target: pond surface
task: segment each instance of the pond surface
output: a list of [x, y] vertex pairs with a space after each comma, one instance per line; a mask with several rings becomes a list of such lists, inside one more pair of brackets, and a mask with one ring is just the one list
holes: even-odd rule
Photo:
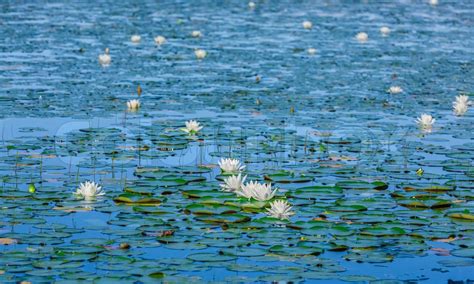
[[[474, 98], [474, 1], [442, 1], [436, 6], [423, 1], [303, 1], [256, 1], [253, 9], [244, 1], [73, 1], [69, 3], [0, 3], [0, 86], [0, 128], [2, 136], [0, 151], [0, 282], [65, 283], [150, 283], [162, 280], [168, 283], [281, 281], [387, 283], [407, 281], [432, 283], [474, 278], [474, 111], [470, 108], [462, 117], [453, 114], [452, 103], [460, 93]], [[247, 179], [270, 183], [279, 189], [274, 199], [287, 199], [295, 214], [287, 221], [266, 216], [270, 202], [259, 202], [219, 190], [225, 177], [216, 162], [229, 156], [243, 162]], [[85, 200], [73, 194], [82, 182], [89, 180], [100, 183], [106, 195]], [[437, 119], [430, 131], [421, 131], [414, 120], [425, 112]], [[204, 128], [192, 136], [180, 130], [190, 118], [199, 121]], [[110, 47], [111, 65], [102, 68], [96, 57]], [[140, 110], [128, 112], [126, 101], [140, 99]], [[208, 56], [197, 61], [194, 49], [204, 49]], [[355, 37], [358, 32], [367, 32], [368, 40], [360, 43]], [[159, 34], [167, 38], [160, 47], [152, 39]], [[386, 90], [396, 85], [404, 90], [396, 95]], [[379, 31], [383, 25], [392, 30], [386, 37]], [[130, 42], [133, 34], [142, 35], [139, 43]], [[305, 19], [313, 23], [312, 29], [303, 29]], [[201, 31], [202, 37], [190, 36], [195, 29]], [[138, 98], [137, 86], [143, 90]]]

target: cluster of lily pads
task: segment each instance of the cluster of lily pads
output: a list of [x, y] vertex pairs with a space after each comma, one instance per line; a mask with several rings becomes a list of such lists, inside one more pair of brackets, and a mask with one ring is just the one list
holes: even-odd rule
[[[83, 198], [87, 200], [92, 200], [97, 197], [105, 195], [105, 192], [100, 185], [100, 184], [93, 181], [86, 181], [79, 184], [79, 186], [76, 190], [75, 195], [80, 198]], [[190, 120], [185, 123], [185, 127], [180, 129], [183, 131], [192, 136], [196, 135], [203, 127], [200, 123], [194, 120]], [[235, 164], [226, 160], [225, 167], [230, 168]], [[135, 100], [137, 104], [139, 104], [138, 100]]]
[[[266, 202], [274, 198], [278, 188], [272, 189], [272, 185], [269, 183], [263, 184], [256, 181], [250, 181], [245, 183], [247, 176], [242, 177], [241, 171], [243, 171], [246, 166], [241, 164], [240, 160], [229, 158], [223, 158], [218, 163], [220, 168], [224, 174], [231, 175], [225, 178], [224, 183], [220, 185], [223, 191], [236, 193], [239, 196], [249, 199], [254, 199], [262, 202]], [[292, 208], [286, 200], [275, 200], [270, 203], [270, 208], [267, 208], [267, 214], [274, 218], [283, 219], [289, 219], [290, 216], [295, 214], [291, 210]]]
[[[220, 185], [222, 191], [235, 193], [238, 197], [243, 197], [249, 200], [253, 199], [262, 202], [266, 202], [272, 200], [277, 192], [279, 188], [272, 189], [271, 183], [260, 183], [257, 181], [250, 181], [245, 183], [247, 176], [242, 177], [242, 172], [246, 166], [242, 165], [239, 160], [230, 158], [222, 158], [218, 163], [219, 166], [224, 175], [229, 175], [224, 179], [224, 183]], [[87, 181], [80, 184], [75, 193], [75, 195], [86, 200], [93, 200], [101, 196], [105, 195], [105, 192], [99, 184], [92, 181]], [[292, 208], [286, 200], [274, 200], [267, 209], [267, 214], [272, 217], [284, 220], [288, 220], [290, 216], [294, 215], [295, 213], [291, 211]]]

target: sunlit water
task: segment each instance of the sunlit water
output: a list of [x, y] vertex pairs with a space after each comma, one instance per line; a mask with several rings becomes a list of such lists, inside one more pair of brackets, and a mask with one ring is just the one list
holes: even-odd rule
[[[401, 281], [439, 282], [474, 279], [473, 109], [460, 118], [453, 115], [452, 102], [457, 94], [473, 94], [474, 4], [470, 1], [442, 1], [435, 7], [424, 1], [396, 1], [390, 3], [315, 1], [258, 1], [252, 10], [245, 1], [170, 1], [50, 3], [0, 3], [0, 84], [1, 175], [0, 210], [0, 283], [13, 283], [24, 280], [36, 283], [57, 281], [154, 282], [158, 278], [168, 282], [214, 281], [245, 282], [263, 281], [354, 282]], [[288, 223], [265, 217], [264, 208], [249, 209], [256, 204], [218, 190], [222, 177], [216, 163], [222, 157], [235, 157], [246, 163], [248, 179], [272, 181], [279, 189], [278, 198], [287, 198], [296, 213]], [[88, 180], [99, 182], [107, 192], [105, 197], [90, 201], [79, 200], [73, 194], [79, 183]], [[432, 133], [423, 133], [413, 121], [424, 112], [437, 118]], [[205, 128], [193, 138], [180, 131], [187, 119], [197, 119]], [[152, 197], [162, 202], [147, 206], [116, 202], [121, 195], [137, 200]], [[143, 88], [139, 112], [127, 112], [126, 101], [137, 98], [136, 86]], [[101, 68], [96, 57], [108, 46], [113, 64]], [[364, 31], [370, 36], [366, 43], [357, 42], [354, 35]], [[198, 48], [208, 51], [206, 59], [196, 60], [194, 50]], [[165, 36], [168, 42], [158, 47], [152, 39], [159, 34]], [[403, 93], [388, 94], [389, 86], [401, 86]], [[134, 33], [143, 37], [137, 45], [129, 40]], [[305, 19], [313, 22], [312, 30], [302, 29]], [[385, 25], [392, 31], [385, 37], [378, 30]], [[202, 32], [200, 39], [190, 36], [195, 29]], [[27, 189], [32, 182], [37, 190], [32, 194]], [[309, 55], [306, 49], [317, 48], [316, 55]]]

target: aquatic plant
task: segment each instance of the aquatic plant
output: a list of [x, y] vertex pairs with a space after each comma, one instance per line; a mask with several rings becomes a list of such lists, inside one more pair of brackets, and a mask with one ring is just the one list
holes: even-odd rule
[[244, 170], [246, 166], [241, 164], [241, 163], [238, 159], [226, 158], [221, 158], [221, 160], [217, 162], [219, 166], [223, 173], [237, 173]]
[[162, 45], [166, 42], [166, 38], [163, 36], [156, 36], [154, 39], [155, 43], [158, 45]]
[[313, 25], [311, 21], [306, 20], [304, 21], [303, 21], [302, 25], [304, 29], [312, 29]]
[[276, 200], [271, 203], [270, 204], [270, 208], [267, 208], [267, 214], [272, 217], [284, 220], [289, 220], [290, 217], [295, 214], [295, 213], [290, 210], [292, 210], [292, 206], [285, 200]]
[[196, 49], [194, 52], [197, 59], [203, 59], [207, 56], [207, 52], [205, 50], [201, 49]]
[[263, 184], [256, 181], [251, 181], [244, 184], [242, 185], [240, 191], [236, 191], [237, 195], [250, 199], [252, 198], [259, 201], [267, 201], [273, 198], [278, 190], [277, 188], [273, 190], [272, 191], [272, 187], [270, 183], [265, 183]]
[[243, 183], [244, 183], [247, 177], [247, 176], [241, 177], [243, 176], [239, 173], [237, 176], [235, 175], [230, 176], [225, 178], [223, 184], [219, 184], [222, 189], [222, 191], [231, 192], [233, 192], [240, 191]]
[[81, 197], [87, 200], [92, 199], [93, 199], [98, 196], [101, 196], [105, 194], [105, 192], [99, 184], [92, 181], [87, 181], [85, 182], [80, 184], [75, 193], [76, 196]]
[[104, 54], [100, 54], [98, 57], [98, 59], [99, 63], [103, 66], [107, 66], [110, 65], [111, 61], [111, 57], [109, 53], [110, 52], [109, 48], [105, 48]]
[[129, 110], [134, 111], [138, 110], [140, 108], [141, 104], [139, 100], [137, 99], [132, 99], [127, 102], [127, 106]]
[[134, 43], [139, 43], [141, 40], [141, 36], [139, 35], [132, 35], [131, 38], [131, 42]]
[[419, 127], [423, 129], [428, 130], [432, 128], [436, 120], [431, 115], [427, 114], [423, 114], [418, 118], [416, 120], [417, 124], [418, 122]]
[[190, 120], [186, 122], [185, 123], [185, 128], [182, 128], [181, 130], [189, 134], [193, 135], [198, 133], [198, 132], [204, 127], [200, 125], [200, 123], [195, 120]]
[[356, 35], [356, 39], [360, 42], [366, 42], [368, 39], [368, 34], [364, 32], [360, 32]]

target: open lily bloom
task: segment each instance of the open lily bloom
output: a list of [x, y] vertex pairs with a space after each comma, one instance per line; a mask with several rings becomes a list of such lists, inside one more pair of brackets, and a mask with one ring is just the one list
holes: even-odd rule
[[401, 87], [397, 86], [392, 86], [389, 88], [389, 92], [392, 94], [398, 94], [403, 92], [403, 89]]
[[431, 129], [436, 120], [431, 115], [427, 114], [422, 114], [418, 119], [417, 117], [416, 121], [421, 128], [426, 130], [427, 129]]
[[225, 179], [223, 184], [220, 184], [222, 191], [231, 192], [233, 192], [240, 191], [243, 183], [244, 183], [247, 176], [244, 176], [242, 179], [242, 175], [239, 173], [237, 176], [233, 175], [226, 178]]
[[236, 173], [240, 172], [245, 169], [245, 165], [242, 165], [240, 161], [238, 159], [226, 158], [221, 158], [221, 159], [218, 163], [219, 166], [222, 171], [226, 173]]
[[245, 198], [250, 199], [253, 197], [253, 188], [257, 182], [251, 181], [246, 184], [242, 184], [240, 190], [235, 192], [237, 195]]
[[156, 36], [154, 39], [154, 40], [157, 45], [161, 45], [165, 43], [166, 42], [166, 38], [163, 36]]
[[455, 102], [456, 102], [468, 105], [469, 103], [469, 96], [465, 95], [458, 95], [460, 96], [456, 96], [456, 98]]
[[202, 33], [200, 31], [196, 30], [194, 30], [193, 32], [192, 30], [191, 36], [197, 38], [202, 36]]
[[368, 34], [364, 32], [361, 32], [356, 35], [356, 39], [360, 42], [366, 42], [368, 39]]
[[389, 28], [385, 26], [384, 26], [380, 28], [380, 32], [381, 32], [383, 36], [385, 36], [389, 35], [390, 31], [391, 32], [390, 28]]
[[308, 21], [304, 21], [302, 24], [304, 29], [311, 29], [313, 25], [312, 22]]
[[295, 214], [295, 213], [291, 211], [292, 207], [290, 206], [286, 200], [275, 200], [270, 204], [271, 208], [267, 208], [267, 214], [272, 217], [284, 220], [289, 220], [290, 217]]
[[106, 48], [104, 54], [100, 54], [98, 57], [98, 59], [99, 63], [103, 66], [107, 66], [110, 65], [111, 61], [111, 57], [109, 53], [110, 52], [109, 48]]
[[240, 196], [250, 199], [252, 198], [259, 201], [267, 201], [273, 198], [278, 189], [274, 189], [272, 192], [272, 189], [271, 184], [261, 184], [256, 181], [251, 181], [247, 183], [242, 185], [240, 191], [236, 191], [236, 193]]
[[273, 198], [275, 195], [278, 189], [277, 188], [272, 191], [272, 187], [271, 184], [258, 184], [253, 190], [253, 198], [259, 201], [267, 201]]
[[135, 99], [131, 100], [127, 102], [127, 106], [129, 110], [135, 111], [139, 109], [141, 104], [139, 100], [138, 99]]
[[190, 120], [186, 122], [185, 123], [185, 128], [181, 129], [184, 131], [188, 133], [189, 134], [195, 134], [200, 131], [203, 127], [204, 126], [200, 126], [200, 123], [195, 120]]
[[99, 184], [94, 182], [88, 181], [85, 182], [80, 184], [79, 188], [76, 189], [75, 195], [79, 196], [87, 200], [88, 199], [92, 199], [98, 196], [101, 196], [105, 194], [105, 192]]
[[456, 116], [461, 116], [465, 114], [467, 112], [468, 108], [467, 102], [459, 101], [455, 101], [453, 104], [453, 110]]
[[207, 52], [204, 50], [200, 49], [196, 49], [195, 52], [194, 52], [197, 59], [203, 59], [207, 56]]
[[139, 43], [141, 40], [141, 36], [139, 35], [132, 35], [131, 37], [131, 41], [134, 43]]

